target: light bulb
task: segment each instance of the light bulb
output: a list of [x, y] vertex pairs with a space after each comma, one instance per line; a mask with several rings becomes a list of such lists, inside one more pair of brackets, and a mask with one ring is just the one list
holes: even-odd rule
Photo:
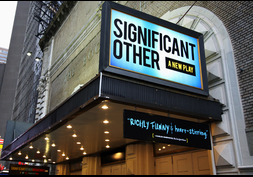
[[103, 109], [108, 109], [108, 106], [107, 105], [103, 105], [102, 108]]
[[67, 128], [70, 129], [73, 127], [69, 124], [68, 126], [67, 124]]
[[75, 133], [71, 136], [73, 137], [77, 137], [77, 135]]

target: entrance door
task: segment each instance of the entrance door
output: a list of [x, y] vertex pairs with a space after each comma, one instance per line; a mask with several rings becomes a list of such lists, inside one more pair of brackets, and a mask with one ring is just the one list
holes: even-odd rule
[[173, 175], [172, 168], [173, 167], [172, 164], [172, 156], [167, 156], [169, 157], [164, 157], [157, 159], [156, 160], [156, 175]]
[[207, 151], [202, 151], [198, 152], [195, 152], [191, 153], [168, 156], [158, 157], [156, 159], [156, 174], [159, 175], [210, 175], [210, 172], [209, 163]]
[[102, 167], [102, 175], [124, 175], [126, 174], [125, 169], [126, 171], [125, 164], [117, 164], [115, 165], [111, 165]]
[[173, 175], [193, 175], [192, 163], [192, 159], [191, 155], [193, 154], [181, 154], [183, 155], [179, 155], [173, 156], [173, 173], [174, 171]]

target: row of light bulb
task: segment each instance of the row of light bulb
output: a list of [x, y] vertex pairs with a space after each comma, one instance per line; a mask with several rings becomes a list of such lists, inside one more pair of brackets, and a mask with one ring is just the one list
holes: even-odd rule
[[[26, 154], [25, 159], [29, 159], [29, 156], [27, 155]], [[20, 152], [19, 150], [18, 155], [22, 155], [21, 150]], [[47, 163], [47, 161], [46, 159], [44, 159], [44, 163]], [[13, 160], [12, 156], [11, 158], [10, 156], [9, 160]], [[32, 162], [35, 162], [34, 158], [33, 160], [32, 158]], [[38, 155], [40, 152], [41, 151], [37, 151]], [[47, 156], [43, 155], [44, 158], [46, 158], [46, 157]], [[48, 161], [51, 161], [51, 159], [47, 159], [49, 160]], [[54, 161], [53, 163], [55, 163]]]
[[[103, 109], [108, 109], [108, 106], [107, 105], [103, 105], [102, 108]], [[108, 120], [104, 120], [103, 122], [104, 124], [108, 124], [109, 122]], [[72, 137], [75, 137], [73, 138], [77, 137], [76, 132], [75, 134], [75, 130], [73, 135], [72, 133]], [[67, 128], [70, 129], [73, 127], [69, 124], [68, 126], [67, 124]], [[54, 147], [56, 146], [55, 143], [51, 143], [53, 144], [50, 146]], [[109, 134], [109, 131], [104, 131], [105, 134]], [[109, 148], [110, 148], [109, 144], [108, 144], [104, 147]], [[33, 146], [31, 145], [28, 147], [31, 149], [33, 149]], [[84, 149], [82, 145], [80, 149], [80, 150], [84, 150]], [[45, 140], [49, 140], [49, 139], [46, 135]], [[105, 139], [106, 142], [109, 142], [109, 139]], [[85, 155], [88, 154], [84, 151], [83, 154]], [[29, 158], [27, 154], [25, 157], [27, 159]], [[38, 149], [37, 154], [40, 154], [40, 152]], [[21, 155], [21, 152], [19, 151], [18, 155]], [[62, 156], [66, 156], [64, 152], [62, 155]], [[66, 157], [66, 160], [69, 160], [69, 157]], [[45, 154], [44, 156], [43, 154], [43, 158], [46, 158]], [[9, 160], [12, 160], [12, 157], [10, 157]], [[82, 144], [79, 142], [77, 142], [77, 144]], [[61, 152], [61, 150], [56, 150], [59, 152]], [[46, 162], [46, 159], [44, 159], [44, 162]], [[34, 162], [34, 158], [32, 161]], [[51, 160], [52, 159], [48, 160], [51, 161]], [[55, 163], [54, 161], [53, 163]]]
[[[162, 151], [161, 150], [166, 148], [166, 146], [161, 147], [163, 148], [158, 148], [158, 151]], [[171, 144], [166, 145], [169, 147], [170, 145]]]

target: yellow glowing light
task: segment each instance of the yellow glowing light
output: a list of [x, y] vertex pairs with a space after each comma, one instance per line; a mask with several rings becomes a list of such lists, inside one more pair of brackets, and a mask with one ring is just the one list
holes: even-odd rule
[[67, 128], [70, 129], [73, 127], [69, 124], [68, 126], [67, 124]]
[[103, 109], [108, 109], [108, 106], [107, 105], [103, 105], [102, 108]]
[[123, 153], [121, 152], [117, 152], [119, 153], [115, 153], [113, 156], [113, 159], [117, 159], [115, 160], [123, 158]]
[[104, 120], [103, 123], [106, 124], [110, 122], [108, 120]]
[[73, 137], [77, 137], [77, 135], [75, 133], [71, 136]]

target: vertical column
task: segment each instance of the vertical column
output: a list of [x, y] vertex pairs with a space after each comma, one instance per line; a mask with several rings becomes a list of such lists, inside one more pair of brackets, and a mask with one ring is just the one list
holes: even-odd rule
[[141, 144], [132, 144], [127, 146], [126, 149], [126, 174], [129, 175], [155, 175], [154, 157], [153, 152], [153, 147], [152, 143], [143, 143]]
[[100, 157], [98, 156], [94, 156], [90, 157], [84, 157], [82, 163], [82, 175], [101, 175], [101, 166]]

